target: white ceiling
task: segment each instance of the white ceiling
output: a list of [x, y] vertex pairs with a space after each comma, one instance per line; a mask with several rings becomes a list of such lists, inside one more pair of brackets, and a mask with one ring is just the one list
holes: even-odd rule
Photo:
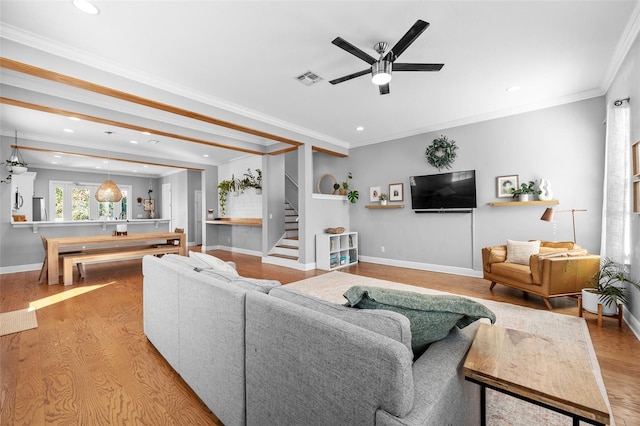
[[[343, 153], [350, 148], [603, 95], [640, 27], [640, 4], [638, 0], [577, 1], [177, 1], [93, 1], [101, 13], [93, 17], [76, 10], [71, 1], [0, 1], [0, 15], [3, 57], [294, 140]], [[60, 115], [0, 104], [0, 126], [3, 136], [11, 136], [17, 128], [20, 145], [76, 152], [124, 158], [197, 167], [202, 164], [220, 164], [247, 153], [157, 135], [145, 136], [136, 130], [86, 121], [74, 122]], [[289, 146], [264, 137], [247, 134], [4, 69], [0, 75], [3, 96], [187, 137], [265, 152]], [[381, 96], [367, 75], [333, 86], [327, 81], [367, 68], [367, 64], [330, 43], [337, 35], [375, 57], [374, 44], [382, 40], [394, 45], [418, 18], [430, 22], [430, 27], [403, 53], [399, 62], [445, 63], [441, 72], [395, 72], [389, 95]], [[30, 166], [96, 168], [95, 160], [64, 156], [53, 161], [52, 155], [22, 150]], [[135, 174], [160, 175], [169, 169], [112, 161], [110, 169]], [[305, 87], [294, 78], [310, 70], [325, 80]], [[521, 85], [520, 91], [506, 92], [508, 86]], [[63, 133], [62, 128], [73, 128], [74, 134]], [[151, 139], [160, 141], [156, 146], [146, 143]], [[108, 138], [104, 131], [116, 131]]]

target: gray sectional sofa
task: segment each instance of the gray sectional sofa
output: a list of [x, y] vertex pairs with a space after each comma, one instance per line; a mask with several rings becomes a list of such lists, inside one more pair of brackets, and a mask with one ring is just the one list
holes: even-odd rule
[[432, 344], [424, 354], [414, 361], [411, 349], [411, 335], [408, 318], [395, 312], [353, 309], [330, 303], [268, 280], [253, 280], [205, 268], [194, 259], [173, 255], [160, 258], [148, 256], [143, 259], [143, 289], [144, 331], [149, 340], [192, 389], [225, 425], [476, 425], [480, 423], [479, 387], [464, 380], [460, 367], [477, 329], [477, 322], [461, 330], [454, 328], [446, 338]]

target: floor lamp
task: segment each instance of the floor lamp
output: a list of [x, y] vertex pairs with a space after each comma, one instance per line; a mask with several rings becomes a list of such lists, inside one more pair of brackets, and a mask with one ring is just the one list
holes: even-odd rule
[[[576, 235], [575, 212], [586, 212], [586, 209], [572, 209], [568, 210], [560, 210], [556, 212], [571, 212], [572, 216], [574, 243], [577, 243]], [[554, 215], [556, 211], [552, 208], [547, 208], [543, 214], [541, 220], [549, 222], [554, 222]]]

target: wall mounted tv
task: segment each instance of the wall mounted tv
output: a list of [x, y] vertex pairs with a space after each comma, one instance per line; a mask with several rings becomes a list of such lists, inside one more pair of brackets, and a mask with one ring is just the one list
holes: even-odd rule
[[475, 170], [464, 171], [418, 176], [411, 176], [409, 180], [411, 193], [412, 209], [417, 210], [469, 209], [477, 208], [476, 197], [476, 191]]

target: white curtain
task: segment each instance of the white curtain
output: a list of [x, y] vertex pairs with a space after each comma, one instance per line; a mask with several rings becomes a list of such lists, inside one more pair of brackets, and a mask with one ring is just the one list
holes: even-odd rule
[[607, 114], [603, 206], [601, 247], [600, 256], [606, 257], [623, 264], [629, 264], [631, 247], [630, 237], [631, 213], [631, 169], [630, 146], [630, 115], [628, 102], [623, 102], [623, 105], [618, 107], [612, 106], [608, 108]]

